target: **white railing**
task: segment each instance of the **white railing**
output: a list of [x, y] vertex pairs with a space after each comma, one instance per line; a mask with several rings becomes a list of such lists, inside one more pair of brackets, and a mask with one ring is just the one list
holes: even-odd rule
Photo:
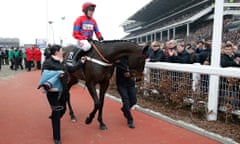
[[[191, 80], [189, 77], [189, 79], [192, 83], [192, 88], [193, 90], [197, 89], [195, 85], [199, 79], [200, 75], [203, 76], [207, 76], [207, 84], [203, 84], [208, 87], [204, 89], [207, 90], [208, 102], [208, 112], [216, 112], [215, 115], [217, 115], [217, 111], [225, 109], [223, 105], [227, 103], [227, 100], [225, 96], [230, 93], [233, 94], [233, 93], [237, 93], [237, 100], [238, 104], [240, 102], [239, 98], [240, 92], [236, 91], [236, 90], [228, 92], [229, 90], [229, 86], [227, 86], [226, 81], [224, 78], [232, 78], [239, 79], [240, 81], [240, 70], [239, 68], [235, 68], [229, 67], [230, 68], [213, 67], [204, 65], [196, 64], [180, 64], [176, 63], [156, 62], [147, 62], [145, 68], [145, 80], [149, 82], [151, 81], [150, 72], [153, 69], [161, 71], [180, 72], [186, 72], [192, 74]], [[215, 84], [219, 83], [220, 87], [219, 89], [210, 90], [211, 88], [211, 84], [209, 83]], [[217, 83], [215, 79], [211, 79], [210, 76], [214, 76], [221, 77], [219, 81], [221, 81]], [[232, 111], [232, 113], [237, 114], [239, 114], [239, 105], [235, 107], [235, 111]], [[171, 74], [172, 77], [174, 75], [174, 77], [178, 76], [177, 74]], [[238, 83], [237, 85], [231, 86], [232, 87], [239, 87]], [[214, 97], [215, 99], [211, 101], [210, 97]], [[216, 106], [217, 104], [217, 109], [212, 109]], [[218, 94], [221, 93], [222, 95]], [[230, 88], [233, 89], [235, 88]]]

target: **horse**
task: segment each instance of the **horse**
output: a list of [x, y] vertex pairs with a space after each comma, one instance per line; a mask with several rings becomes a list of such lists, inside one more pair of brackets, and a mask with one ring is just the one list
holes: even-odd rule
[[[72, 86], [78, 82], [78, 80], [84, 80], [88, 90], [94, 102], [94, 108], [85, 121], [86, 124], [90, 124], [95, 116], [95, 115], [98, 110], [98, 119], [100, 126], [100, 130], [105, 130], [108, 128], [103, 121], [102, 114], [104, 102], [105, 94], [109, 85], [111, 78], [113, 74], [116, 61], [123, 57], [127, 57], [128, 59], [129, 67], [130, 71], [135, 78], [141, 79], [145, 64], [145, 59], [144, 55], [146, 54], [146, 50], [142, 47], [135, 43], [127, 41], [121, 40], [114, 40], [110, 41], [106, 41], [100, 42], [96, 41], [92, 43], [92, 47], [89, 51], [85, 53], [86, 58], [87, 56], [87, 61], [85, 62], [83, 70], [78, 70], [74, 72], [69, 74], [70, 79], [68, 82], [68, 95], [67, 102], [69, 109], [69, 113], [72, 121], [75, 122], [76, 120], [70, 101], [70, 94], [69, 92]], [[63, 48], [64, 55], [65, 60], [70, 52], [74, 49], [75, 45], [71, 45]], [[96, 84], [99, 84], [99, 97], [98, 97], [96, 89]]]

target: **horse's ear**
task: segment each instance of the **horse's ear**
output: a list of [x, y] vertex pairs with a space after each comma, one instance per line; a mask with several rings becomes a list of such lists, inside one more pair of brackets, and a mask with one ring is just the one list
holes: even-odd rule
[[144, 55], [146, 57], [148, 50], [150, 46], [149, 45], [145, 45], [144, 47], [143, 45], [142, 55]]

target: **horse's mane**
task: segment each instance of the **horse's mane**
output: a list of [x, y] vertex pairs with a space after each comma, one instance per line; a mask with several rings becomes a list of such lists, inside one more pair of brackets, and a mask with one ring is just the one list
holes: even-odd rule
[[105, 40], [101, 42], [104, 43], [119, 43], [130, 42], [132, 41], [124, 40]]

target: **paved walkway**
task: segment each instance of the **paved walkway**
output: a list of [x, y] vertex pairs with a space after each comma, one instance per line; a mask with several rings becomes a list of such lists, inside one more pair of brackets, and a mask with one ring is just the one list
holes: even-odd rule
[[[71, 91], [71, 99], [74, 110], [78, 120], [76, 123], [72, 123], [67, 112], [62, 120], [62, 143], [65, 144], [188, 144], [218, 144], [219, 142], [210, 139], [166, 122], [147, 115], [133, 109], [133, 114], [135, 118], [136, 129], [129, 129], [124, 118], [120, 110], [120, 104], [108, 98], [105, 99], [105, 103], [103, 117], [104, 121], [108, 128], [106, 131], [101, 131], [96, 117], [90, 125], [86, 125], [84, 122], [90, 111], [92, 110], [93, 104], [92, 100], [87, 90], [75, 85]], [[51, 112], [44, 93], [36, 89], [38, 81], [40, 77], [40, 71], [33, 71], [31, 72], [24, 72], [16, 74], [15, 76], [0, 80], [0, 88], [1, 92], [0, 97], [0, 116], [1, 114], [0, 123], [0, 143], [5, 144], [53, 144], [52, 137], [51, 124], [48, 118]]]

